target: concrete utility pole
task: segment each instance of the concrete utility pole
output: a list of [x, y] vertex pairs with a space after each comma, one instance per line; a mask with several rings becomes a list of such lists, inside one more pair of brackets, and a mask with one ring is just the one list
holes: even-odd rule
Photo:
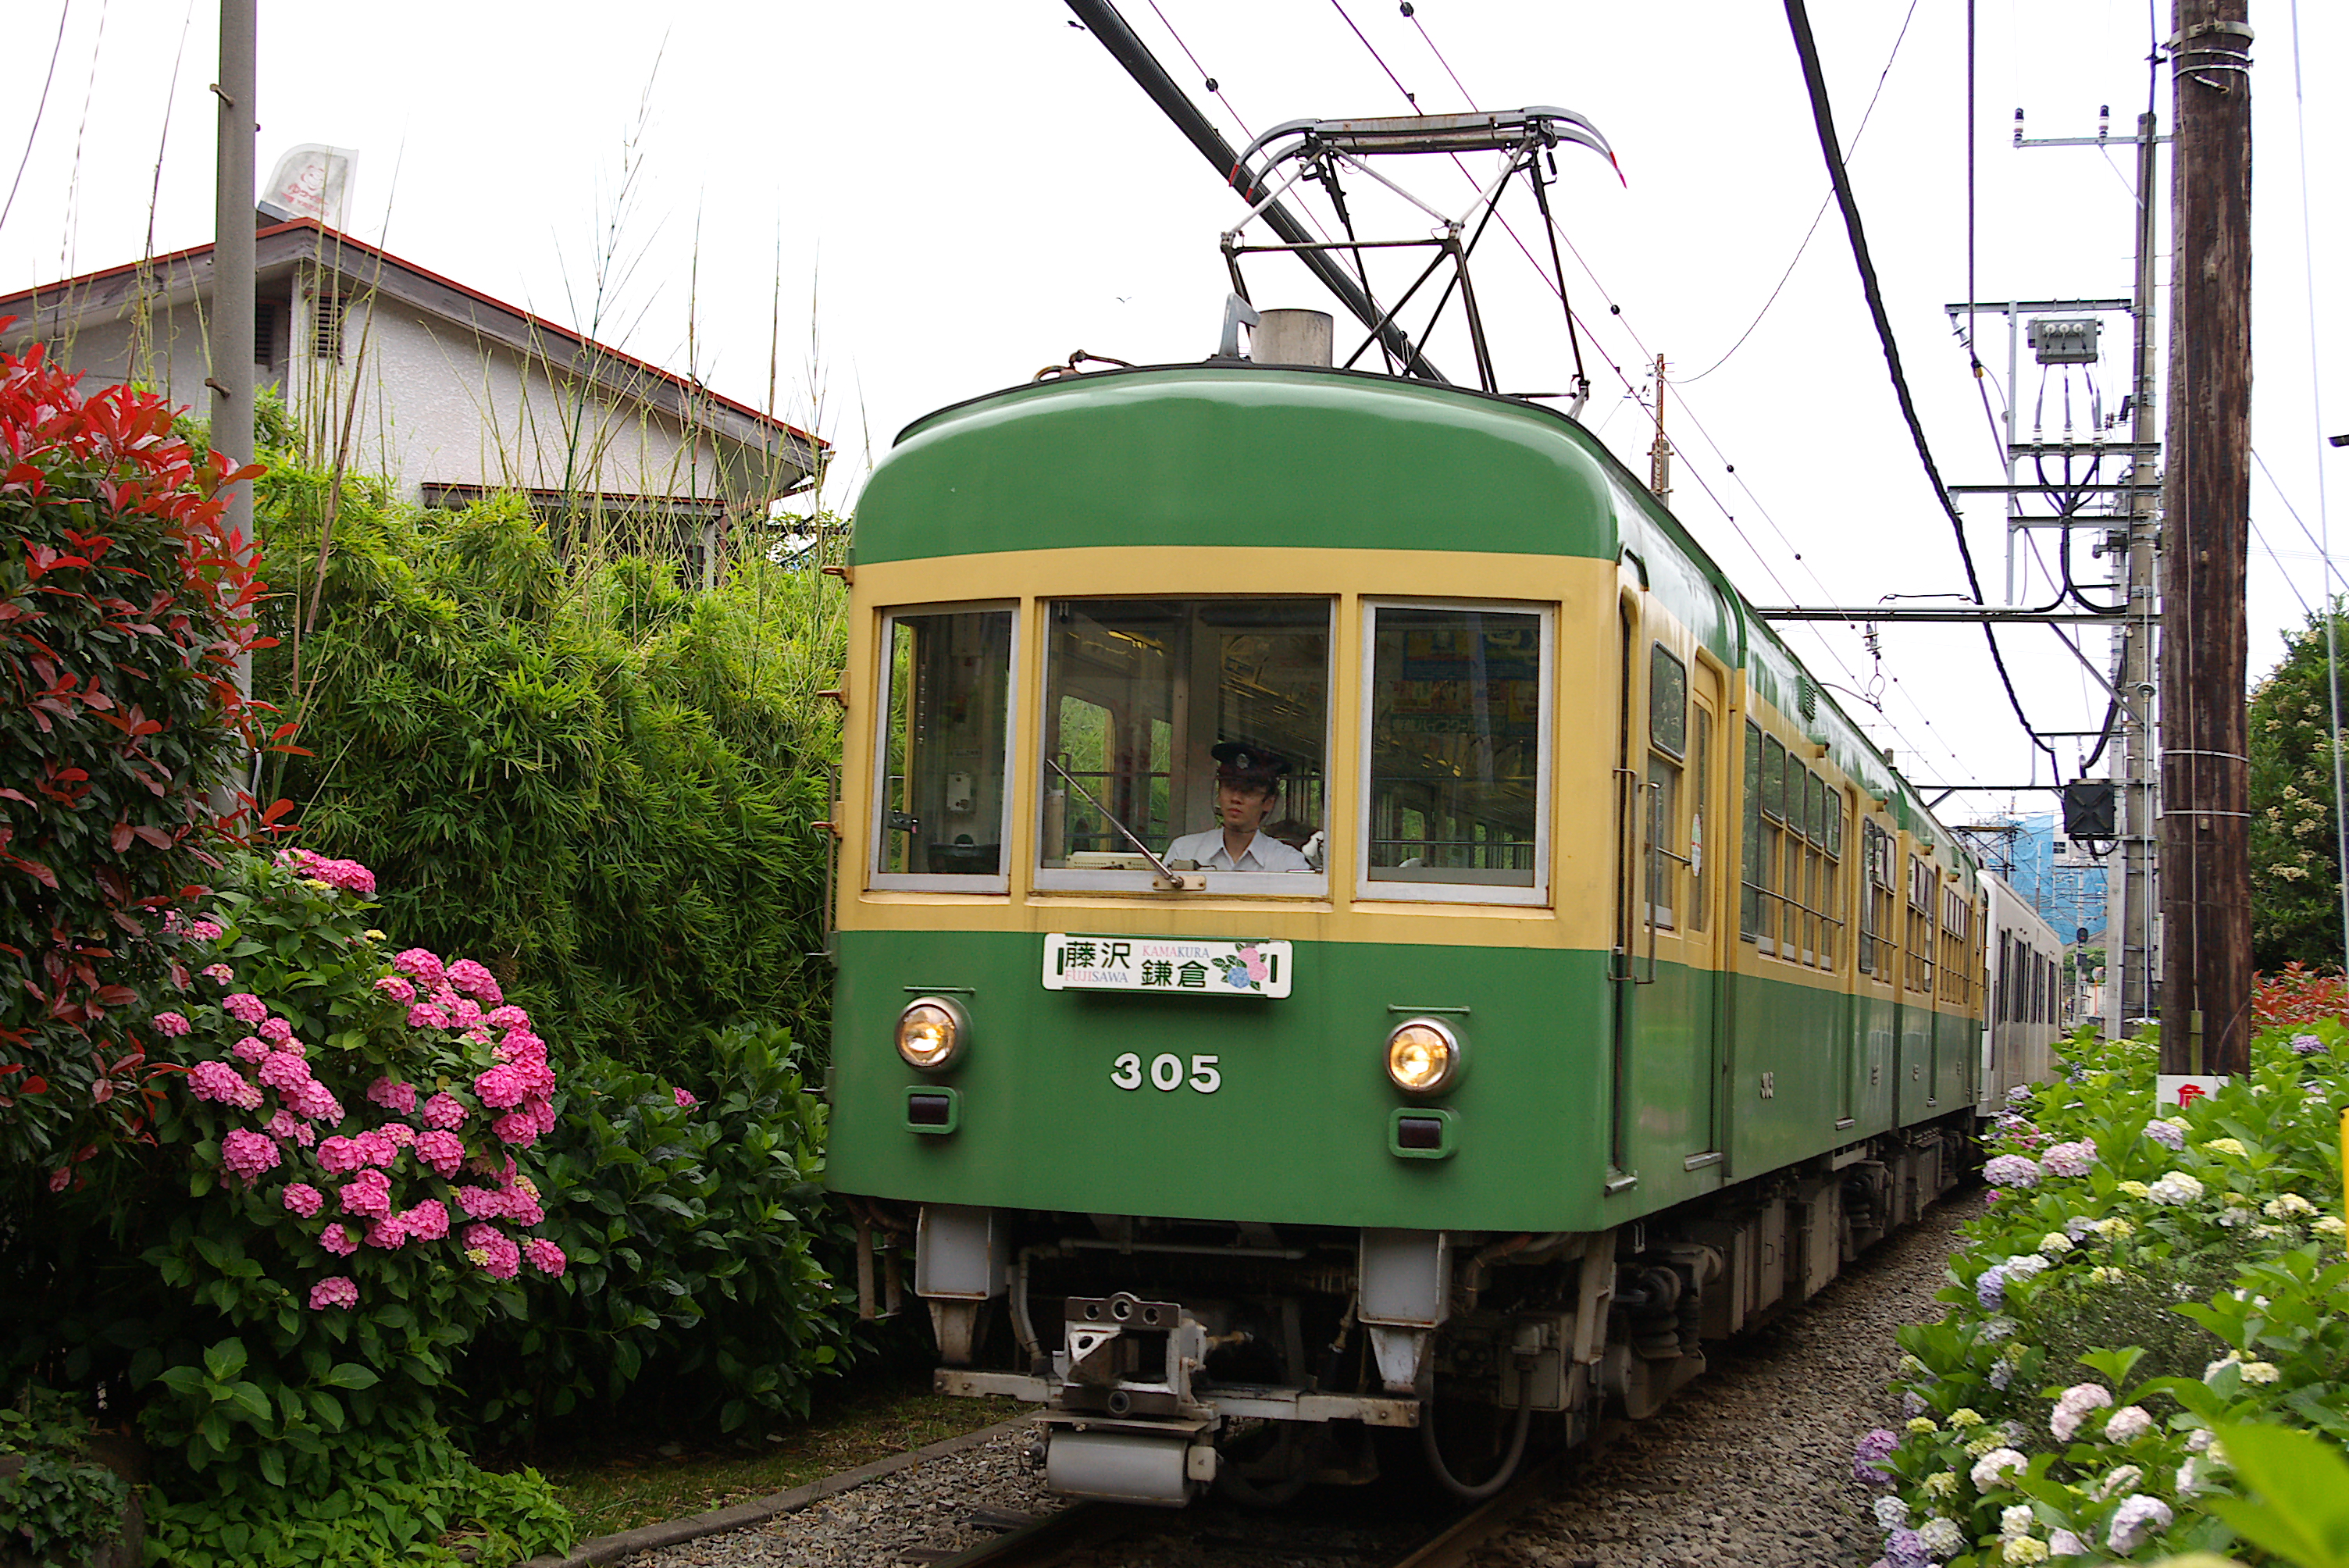
[[[2119, 834], [2107, 894], [2107, 957], [2118, 1000], [2105, 1026], [2108, 1038], [2133, 1033], [2128, 1020], [2156, 1016], [2155, 851], [2158, 832], [2153, 768], [2157, 516], [2153, 494], [2132, 490], [2124, 575], [2129, 620], [2119, 631], [2116, 685], [2124, 708], [2113, 745], [2111, 776], [2116, 786]], [[2158, 469], [2148, 449], [2158, 438], [2154, 331], [2156, 243], [2157, 117], [2149, 111], [2138, 116], [2137, 160], [2130, 442], [2138, 450], [2128, 478], [2132, 486], [2154, 483]]]
[[[252, 462], [254, 449], [254, 417], [255, 293], [256, 0], [220, 0], [218, 81], [213, 88], [218, 103], [213, 311], [209, 326], [212, 446], [240, 468]], [[227, 514], [229, 525], [249, 542], [254, 539], [252, 485], [243, 481], [232, 488]]]
[[2249, 888], [2245, 580], [2247, 563], [2251, 368], [2251, 82], [2246, 0], [2176, 0], [2170, 52], [2174, 80], [2173, 284], [2161, 648], [2164, 967], [2161, 1071], [2238, 1075], [2248, 1070], [2251, 975]]

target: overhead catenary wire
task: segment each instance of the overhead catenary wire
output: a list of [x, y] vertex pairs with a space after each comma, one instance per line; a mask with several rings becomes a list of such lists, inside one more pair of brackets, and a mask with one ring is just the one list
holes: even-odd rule
[[[1839, 150], [1817, 49], [1809, 25], [1805, 0], [1785, 0], [1785, 7], [1799, 57], [1824, 156], [1827, 161], [1870, 313], [1875, 324], [1900, 410], [1937, 500], [1950, 521], [1974, 603], [1986, 603], [1961, 518], [1940, 478], [1900, 363], [1898, 346], [1867, 244], [1864, 228]], [[2022, 705], [1992, 627], [1984, 622], [1982, 628], [2001, 684], [2016, 717], [2033, 746], [2046, 755], [2052, 767], [2061, 767], [2053, 748], [2034, 728]]]
[[[1788, 553], [1824, 594], [1827, 587], [1746, 481], [1736, 470], [1692, 405], [1683, 399], [1681, 411], [1723, 466], [1727, 475], [1734, 480]], [[1634, 325], [1623, 315], [1621, 308], [1570, 238], [1557, 222], [1554, 214], [1545, 214], [1553, 245], [1562, 242], [1609, 309], [1607, 319], [1620, 324], [1645, 362], [1651, 362], [1655, 357]], [[1476, 100], [1417, 15], [1414, 6], [1405, 2], [1400, 8], [1402, 15], [1412, 21], [1465, 106], [1474, 109]], [[1348, 26], [1396, 88], [1415, 109], [1419, 108], [1417, 98], [1380, 54], [1375, 46], [1347, 15]], [[1501, 223], [1544, 283], [1566, 303], [1561, 284], [1542, 268], [1525, 242], [1503, 216]], [[1697, 467], [1691, 463], [1684, 469], [1733, 529], [1737, 524], [1737, 514], [1733, 512], [1705, 480]], [[1866, 684], [1839, 650], [1814, 627], [1813, 631], [1818, 648], [1856, 684]], [[1629, 400], [1638, 402], [1644, 409], [1649, 406], [1638, 388], [1611, 354], [1605, 360], [1622, 384]], [[1756, 563], [1789, 603], [1797, 600], [1760, 550], [1753, 551]], [[1925, 750], [1899, 730], [1898, 723], [1878, 705], [1878, 716], [1899, 738], [1921, 755]], [[1971, 776], [1971, 769], [1964, 756], [1954, 748], [1949, 748], [1949, 760], [1961, 771]], [[1597, 336], [1595, 324], [1575, 313], [1568, 303], [1569, 320], [1580, 324], [1584, 331]], [[1923, 708], [1909, 698], [1929, 727], [1933, 727]], [[1863, 631], [1860, 624], [1847, 617], [1845, 624], [1855, 632]], [[1475, 181], [1464, 167], [1461, 171], [1473, 186]], [[1893, 61], [1889, 57], [1883, 73], [1888, 76]], [[1878, 87], [1879, 94], [1885, 77], [1880, 74]], [[1872, 96], [1869, 108], [1872, 112], [1876, 100]], [[1337, 5], [1341, 15], [1345, 15], [1342, 5]], [[1899, 46], [1897, 40], [1893, 53], [1897, 54]], [[1904, 19], [1903, 34], [1909, 26]], [[1865, 116], [1860, 128], [1865, 130]]]
[[71, 11], [71, 0], [61, 5], [57, 33], [53, 44], [52, 52], [30, 126], [27, 130], [26, 147], [5, 204], [0, 202], [0, 227], [4, 227], [18, 193], [36, 140], [58, 61]]

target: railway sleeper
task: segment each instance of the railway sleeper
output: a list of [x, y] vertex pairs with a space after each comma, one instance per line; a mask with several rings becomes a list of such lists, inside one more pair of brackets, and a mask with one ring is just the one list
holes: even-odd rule
[[1311, 1481], [1367, 1481], [1381, 1473], [1374, 1430], [1416, 1429], [1429, 1472], [1462, 1496], [1488, 1495], [1516, 1468], [1537, 1414], [1566, 1442], [1579, 1440], [1608, 1408], [1645, 1420], [1706, 1367], [1705, 1346], [1749, 1330], [1822, 1290], [1851, 1261], [1954, 1186], [1968, 1168], [1971, 1128], [1959, 1119], [1868, 1139], [1658, 1214], [1598, 1232], [1510, 1234], [1228, 1224], [927, 1206], [917, 1224], [914, 1289], [929, 1307], [942, 1361], [936, 1386], [949, 1395], [1010, 1395], [1040, 1406], [1033, 1457], [1057, 1491], [1175, 1508], [1218, 1483], [1246, 1501], [1277, 1503]]

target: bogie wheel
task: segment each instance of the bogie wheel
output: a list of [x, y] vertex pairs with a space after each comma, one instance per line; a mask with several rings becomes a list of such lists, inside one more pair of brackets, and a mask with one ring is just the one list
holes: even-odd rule
[[1313, 1471], [1311, 1447], [1297, 1422], [1268, 1422], [1220, 1446], [1216, 1485], [1220, 1492], [1245, 1507], [1269, 1508], [1285, 1504], [1302, 1491]]

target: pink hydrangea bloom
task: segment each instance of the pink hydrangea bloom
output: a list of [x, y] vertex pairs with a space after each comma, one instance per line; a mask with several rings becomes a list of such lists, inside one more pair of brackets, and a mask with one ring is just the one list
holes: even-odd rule
[[190, 1032], [191, 1026], [189, 1020], [182, 1015], [175, 1011], [168, 1011], [156, 1014], [153, 1018], [154, 1026], [160, 1034], [169, 1037], [183, 1037]]
[[436, 1199], [420, 1203], [404, 1212], [398, 1219], [407, 1234], [417, 1241], [433, 1241], [446, 1238], [450, 1229], [450, 1217], [445, 1204]]
[[556, 1114], [551, 1100], [543, 1099], [533, 1102], [531, 1109], [533, 1114], [538, 1132], [542, 1137], [551, 1132], [556, 1124]]
[[449, 1026], [450, 1021], [446, 1014], [437, 1007], [426, 1003], [419, 1003], [409, 1008], [407, 1017], [409, 1026], [419, 1028], [432, 1027], [442, 1028]]
[[320, 1243], [326, 1250], [337, 1255], [347, 1256], [357, 1251], [357, 1241], [349, 1227], [342, 1224], [328, 1224], [321, 1233]]
[[214, 1060], [199, 1063], [188, 1073], [191, 1090], [198, 1099], [212, 1100], [246, 1109], [258, 1109], [262, 1101], [262, 1093], [235, 1068], [226, 1062]]
[[259, 1063], [256, 1076], [264, 1085], [289, 1093], [313, 1080], [306, 1061], [299, 1056], [283, 1052], [272, 1052]]
[[557, 1243], [544, 1238], [533, 1238], [524, 1244], [523, 1251], [533, 1267], [550, 1276], [559, 1277], [566, 1271], [567, 1258]]
[[310, 1131], [307, 1126], [287, 1109], [281, 1107], [273, 1113], [264, 1129], [271, 1137], [282, 1140], [296, 1139], [299, 1134]]
[[246, 1036], [238, 1040], [232, 1048], [233, 1054], [247, 1063], [259, 1063], [272, 1054], [268, 1043], [254, 1036]]
[[444, 1179], [454, 1175], [463, 1161], [464, 1149], [461, 1139], [450, 1131], [432, 1130], [417, 1136], [415, 1146], [419, 1158]]
[[208, 919], [199, 919], [188, 923], [184, 928], [185, 934], [192, 940], [204, 941], [217, 941], [223, 934], [223, 926]]
[[349, 1308], [357, 1305], [358, 1297], [357, 1284], [347, 1276], [334, 1276], [320, 1281], [313, 1286], [308, 1298], [310, 1307], [313, 1311], [331, 1307]]
[[535, 1226], [544, 1223], [545, 1216], [535, 1189], [524, 1181], [509, 1190], [506, 1195], [506, 1218], [520, 1225]]
[[332, 1126], [341, 1124], [346, 1113], [337, 1099], [313, 1078], [285, 1095], [286, 1103], [300, 1116]]
[[445, 1006], [443, 1009], [450, 1019], [451, 1027], [470, 1028], [481, 1022], [483, 1016], [482, 1011], [478, 1003], [468, 998], [459, 997]]
[[529, 1147], [536, 1141], [540, 1133], [535, 1117], [527, 1111], [517, 1110], [499, 1117], [492, 1124], [492, 1130], [502, 1141], [520, 1147]]
[[450, 985], [492, 1006], [499, 1006], [503, 999], [500, 985], [485, 967], [470, 959], [461, 959], [448, 966], [447, 976]]
[[222, 1005], [224, 1010], [233, 1017], [249, 1024], [258, 1024], [268, 1016], [267, 1006], [252, 993], [234, 993], [223, 998]]
[[365, 1162], [351, 1138], [336, 1135], [326, 1138], [317, 1147], [316, 1158], [321, 1169], [330, 1174], [344, 1174], [358, 1170]]
[[429, 951], [420, 948], [411, 948], [399, 953], [393, 960], [395, 967], [429, 988], [437, 988], [444, 983], [445, 970], [440, 958]]
[[696, 1097], [682, 1088], [678, 1088], [673, 1090], [675, 1104], [679, 1108], [689, 1108], [697, 1103]]
[[279, 1163], [282, 1157], [275, 1142], [264, 1134], [239, 1128], [226, 1134], [222, 1144], [222, 1164], [234, 1175], [248, 1181]]
[[288, 1185], [283, 1191], [282, 1202], [287, 1210], [305, 1219], [313, 1218], [321, 1211], [324, 1200], [318, 1189], [307, 1183], [295, 1182]]
[[256, 1031], [260, 1037], [274, 1044], [280, 1044], [292, 1038], [294, 1032], [293, 1026], [289, 1021], [282, 1017], [272, 1016], [263, 1019]]
[[387, 1251], [399, 1249], [409, 1238], [403, 1218], [388, 1215], [368, 1226], [364, 1238], [367, 1244]]
[[485, 1017], [483, 1021], [496, 1029], [528, 1029], [530, 1019], [526, 1011], [514, 1005], [497, 1006]]
[[417, 994], [414, 986], [407, 978], [398, 975], [388, 975], [374, 982], [374, 988], [382, 993], [397, 1003], [406, 1005], [414, 1002]]
[[468, 1228], [464, 1235], [467, 1258], [498, 1280], [511, 1280], [518, 1275], [521, 1257], [520, 1250], [512, 1240], [488, 1224], [477, 1223]]
[[467, 1185], [454, 1189], [459, 1203], [468, 1216], [476, 1219], [496, 1218], [503, 1213], [505, 1200], [503, 1190]]
[[397, 1149], [406, 1149], [413, 1146], [417, 1138], [416, 1130], [405, 1122], [395, 1121], [387, 1123], [378, 1130], [382, 1137], [388, 1140]]
[[422, 1107], [421, 1118], [428, 1128], [438, 1130], [455, 1129], [466, 1119], [467, 1112], [462, 1103], [445, 1092], [434, 1094]]
[[417, 1105], [417, 1090], [412, 1083], [396, 1080], [387, 1075], [376, 1078], [367, 1088], [367, 1098], [372, 1102], [385, 1109], [403, 1114], [413, 1114]]
[[389, 1211], [388, 1178], [379, 1170], [368, 1169], [359, 1172], [340, 1189], [339, 1199], [344, 1212], [363, 1218], [380, 1219], [388, 1217]]
[[325, 882], [330, 887], [371, 898], [376, 892], [376, 880], [371, 871], [358, 862], [346, 859], [330, 859], [305, 849], [295, 849], [283, 857], [281, 861], [300, 875]]
[[200, 972], [202, 975], [223, 986], [233, 982], [233, 971], [225, 964], [214, 964], [204, 968]]
[[379, 1130], [370, 1130], [357, 1134], [352, 1140], [359, 1159], [370, 1167], [388, 1167], [396, 1161], [399, 1146]]

